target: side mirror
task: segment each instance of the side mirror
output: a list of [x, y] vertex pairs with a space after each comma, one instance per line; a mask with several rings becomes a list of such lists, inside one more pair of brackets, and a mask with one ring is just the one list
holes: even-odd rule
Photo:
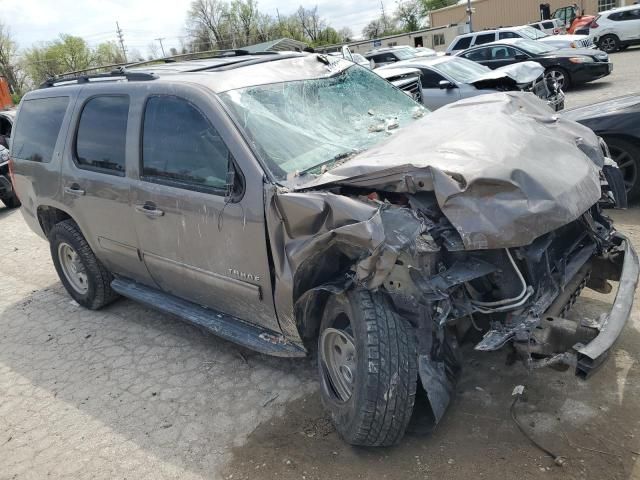
[[446, 80], [442, 80], [440, 81], [439, 82], [439, 88], [442, 89], [451, 89], [455, 88], [455, 85], [451, 82]]
[[520, 53], [518, 54], [516, 54], [514, 58], [517, 60], [527, 60], [528, 58], [528, 56], [524, 54]]

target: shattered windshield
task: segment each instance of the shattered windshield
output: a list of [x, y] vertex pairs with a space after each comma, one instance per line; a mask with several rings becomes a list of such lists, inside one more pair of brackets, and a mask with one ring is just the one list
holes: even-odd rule
[[311, 173], [318, 174], [325, 168], [331, 168], [335, 164], [388, 138], [397, 129], [403, 127], [424, 115], [428, 110], [415, 102], [407, 95], [368, 69], [355, 65], [331, 77], [256, 86], [229, 91], [221, 94], [221, 99], [232, 111], [236, 119], [276, 178], [283, 180], [297, 174]]
[[517, 30], [519, 33], [530, 39], [535, 40], [549, 36], [548, 34], [542, 31], [528, 26], [525, 26]]

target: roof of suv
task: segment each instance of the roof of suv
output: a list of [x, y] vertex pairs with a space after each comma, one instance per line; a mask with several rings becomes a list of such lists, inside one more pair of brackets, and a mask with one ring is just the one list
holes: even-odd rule
[[604, 11], [599, 12], [597, 15], [603, 16], [607, 16], [612, 13], [620, 12], [625, 11], [632, 10], [640, 8], [640, 4], [630, 4], [632, 5], [620, 6], [622, 7], [617, 7]]
[[[153, 74], [157, 79], [148, 81], [161, 82], [175, 82], [200, 84], [217, 93], [251, 86], [328, 77], [355, 64], [341, 58], [319, 54], [297, 53], [285, 54], [229, 56], [198, 60], [157, 64], [131, 68], [126, 70], [127, 73], [144, 73]], [[87, 86], [107, 83], [108, 77], [94, 82], [82, 82], [80, 86]], [[74, 83], [68, 86], [62, 85], [53, 88], [73, 88], [78, 85]], [[113, 79], [119, 79], [116, 74]]]

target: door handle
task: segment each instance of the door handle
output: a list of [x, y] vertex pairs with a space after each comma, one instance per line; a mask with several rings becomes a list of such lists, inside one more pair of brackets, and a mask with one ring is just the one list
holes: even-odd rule
[[85, 190], [81, 189], [79, 185], [74, 183], [70, 186], [64, 187], [64, 192], [71, 195], [78, 196], [82, 196], [86, 194]]
[[135, 210], [140, 213], [142, 213], [150, 217], [160, 217], [164, 215], [164, 211], [156, 208], [154, 204], [148, 203], [143, 204], [139, 204], [135, 206]]

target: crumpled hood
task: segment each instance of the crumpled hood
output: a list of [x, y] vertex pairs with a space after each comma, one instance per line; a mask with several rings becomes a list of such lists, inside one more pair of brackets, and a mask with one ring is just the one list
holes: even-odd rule
[[605, 162], [598, 138], [591, 130], [574, 122], [557, 117], [541, 100], [528, 93], [506, 92], [470, 98], [446, 106], [407, 127], [394, 132], [387, 140], [308, 182], [298, 185], [295, 190], [326, 188], [331, 185], [346, 185], [384, 191], [414, 193], [420, 191], [433, 191], [443, 213], [458, 231], [467, 249], [490, 249], [527, 245], [541, 235], [558, 228], [576, 219], [600, 199], [599, 170]]
[[527, 61], [504, 66], [494, 70], [491, 70], [478, 76], [468, 83], [473, 84], [485, 84], [493, 80], [498, 80], [506, 78], [512, 79], [516, 84], [531, 83], [538, 79], [544, 72], [544, 68], [538, 63], [534, 61]]

